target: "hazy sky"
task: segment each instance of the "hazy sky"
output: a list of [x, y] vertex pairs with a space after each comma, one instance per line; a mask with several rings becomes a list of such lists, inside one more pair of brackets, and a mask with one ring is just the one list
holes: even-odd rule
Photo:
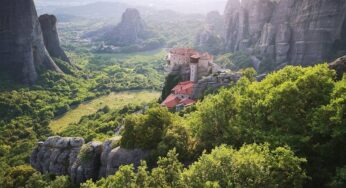
[[227, 0], [35, 0], [36, 4], [39, 6], [52, 5], [67, 6], [85, 4], [96, 2], [103, 2], [107, 1], [112, 2], [119, 2], [128, 4], [132, 6], [150, 6], [159, 9], [171, 9], [177, 11], [196, 13], [199, 12], [203, 13], [214, 10], [217, 10], [221, 12], [224, 10]]

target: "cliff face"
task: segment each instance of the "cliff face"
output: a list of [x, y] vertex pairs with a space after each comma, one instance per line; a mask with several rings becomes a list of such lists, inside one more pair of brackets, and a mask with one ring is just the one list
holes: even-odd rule
[[220, 15], [220, 13], [216, 11], [213, 11], [208, 13], [206, 17], [204, 30], [203, 30], [197, 35], [195, 43], [195, 47], [200, 50], [203, 51], [207, 51], [215, 55], [221, 52], [223, 47], [223, 42], [222, 36], [224, 31], [223, 26], [224, 28], [224, 19], [222, 15]]
[[46, 50], [43, 39], [40, 24], [38, 20], [37, 14], [33, 0], [2, 0], [0, 4], [0, 71], [5, 72], [18, 82], [29, 84], [33, 83], [37, 78], [37, 69], [40, 68], [57, 71], [61, 71], [59, 68], [53, 61]]
[[61, 47], [56, 25], [57, 21], [57, 18], [53, 15], [49, 15], [45, 14], [40, 16], [39, 19], [43, 35], [45, 45], [51, 57], [54, 57], [62, 60], [66, 62], [70, 62], [69, 58], [67, 56]]
[[49, 173], [57, 175], [69, 175], [73, 183], [79, 184], [80, 183], [90, 179], [96, 180], [109, 175], [114, 175], [121, 165], [134, 164], [135, 167], [139, 166], [141, 160], [148, 156], [148, 152], [139, 149], [129, 150], [118, 147], [116, 147], [118, 140], [108, 140], [103, 143], [99, 142], [92, 142], [85, 144], [83, 138], [65, 138], [56, 136], [48, 138], [45, 142], [40, 142], [32, 154], [30, 160], [31, 165], [37, 170], [43, 173]]
[[229, 0], [225, 12], [225, 30], [226, 50], [230, 52], [239, 51], [243, 51], [261, 58], [269, 58], [279, 65], [283, 64], [302, 65], [310, 65], [323, 62], [330, 59], [334, 56], [340, 56], [346, 53], [346, 0], [279, 0], [281, 1], [265, 0]]

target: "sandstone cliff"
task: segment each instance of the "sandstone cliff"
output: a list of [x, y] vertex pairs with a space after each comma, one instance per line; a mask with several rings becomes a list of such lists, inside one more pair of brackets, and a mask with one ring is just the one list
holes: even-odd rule
[[279, 66], [283, 64], [302, 65], [307, 66], [329, 60], [335, 56], [340, 56], [346, 53], [346, 0], [281, 0], [277, 1], [271, 0], [234, 0], [229, 0], [225, 10], [225, 29], [226, 51], [230, 52], [239, 51], [243, 51], [256, 56], [260, 59], [269, 58]]
[[56, 25], [57, 23], [57, 19], [54, 15], [50, 15], [44, 14], [46, 15], [41, 15], [39, 18], [40, 23], [43, 34], [44, 42], [47, 49], [51, 57], [57, 58], [62, 60], [66, 62], [70, 62], [69, 58], [67, 56], [61, 47]]
[[139, 166], [141, 160], [148, 156], [148, 152], [139, 149], [133, 150], [129, 150], [117, 147], [118, 140], [108, 140], [103, 143], [99, 142], [91, 142], [84, 145], [84, 139], [80, 138], [65, 138], [56, 136], [48, 138], [45, 142], [40, 142], [37, 147], [33, 152], [30, 161], [31, 165], [37, 170], [43, 173], [49, 173], [57, 175], [69, 175], [73, 183], [78, 184], [87, 180], [90, 179], [96, 180], [109, 175], [113, 175], [119, 168], [121, 165], [134, 164], [135, 167]]
[[33, 0], [2, 0], [0, 3], [0, 70], [1, 72], [9, 75], [13, 79], [18, 82], [29, 84], [34, 83], [38, 76], [37, 69], [47, 69], [57, 71], [61, 71], [57, 65], [53, 61], [47, 51], [44, 44], [41, 28], [38, 19], [37, 14]]

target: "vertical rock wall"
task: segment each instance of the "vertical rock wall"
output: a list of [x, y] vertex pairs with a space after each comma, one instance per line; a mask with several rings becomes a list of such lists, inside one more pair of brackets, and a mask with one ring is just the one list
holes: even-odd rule
[[40, 16], [39, 19], [43, 35], [44, 42], [47, 49], [51, 57], [57, 58], [62, 60], [66, 62], [70, 62], [69, 58], [67, 56], [61, 47], [56, 25], [57, 23], [57, 18], [53, 15], [49, 15], [45, 14]]
[[37, 14], [33, 0], [2, 0], [0, 3], [0, 71], [9, 75], [18, 82], [29, 84], [34, 83], [38, 76], [37, 71], [39, 68], [52, 70], [60, 72], [61, 71], [57, 65], [53, 61], [46, 50], [43, 39], [40, 24], [38, 20]]
[[90, 179], [96, 180], [109, 175], [114, 175], [121, 165], [134, 164], [135, 167], [139, 166], [141, 160], [145, 159], [148, 156], [149, 152], [138, 149], [133, 150], [129, 150], [117, 147], [118, 140], [114, 139], [105, 141], [104, 143], [98, 142], [91, 142], [84, 145], [84, 139], [80, 138], [67, 138], [55, 136], [49, 138], [44, 142], [40, 142], [32, 154], [30, 160], [31, 165], [37, 170], [43, 173], [49, 173], [57, 175], [69, 175], [73, 183], [78, 184]]
[[346, 28], [345, 24], [346, 8], [346, 0], [281, 0], [277, 1], [269, 0], [233, 0], [229, 0], [225, 12], [225, 30], [226, 50], [230, 52], [239, 51], [243, 51], [261, 58], [265, 57], [271, 59], [279, 65], [283, 64], [302, 65], [307, 66], [329, 60], [334, 56], [346, 54]]

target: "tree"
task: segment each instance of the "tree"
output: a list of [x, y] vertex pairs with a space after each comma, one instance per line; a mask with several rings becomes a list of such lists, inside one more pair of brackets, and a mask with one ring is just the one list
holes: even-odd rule
[[294, 153], [287, 148], [280, 147], [273, 150], [269, 150], [269, 145], [254, 145], [245, 145], [238, 151], [230, 147], [224, 145], [216, 148], [209, 154], [202, 155], [197, 162], [193, 163], [190, 167], [183, 172], [182, 177], [185, 184], [189, 187], [195, 187], [214, 186], [218, 185], [221, 187], [277, 187], [302, 187], [303, 183], [307, 176], [300, 166], [302, 164], [307, 160], [294, 156]]

